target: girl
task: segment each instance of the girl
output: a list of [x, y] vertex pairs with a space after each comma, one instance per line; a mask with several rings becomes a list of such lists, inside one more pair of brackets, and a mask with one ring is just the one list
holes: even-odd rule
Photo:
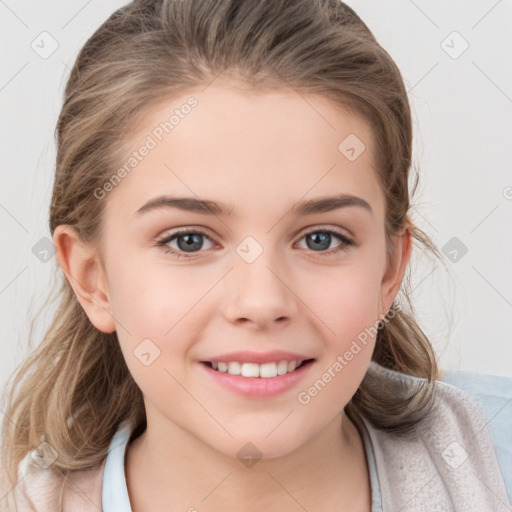
[[497, 413], [489, 426], [488, 406], [510, 380], [491, 379], [488, 401], [479, 396], [480, 405], [462, 390], [441, 381], [432, 347], [411, 313], [405, 276], [414, 238], [439, 258], [435, 245], [411, 222], [408, 183], [412, 141], [411, 114], [400, 71], [353, 10], [337, 0], [137, 0], [116, 11], [83, 46], [69, 78], [57, 127], [58, 145], [57, 166], [49, 222], [63, 278], [60, 307], [43, 342], [18, 370], [10, 384], [3, 428], [3, 504], [8, 511], [287, 511], [510, 510], [510, 439], [504, 444], [507, 415]]

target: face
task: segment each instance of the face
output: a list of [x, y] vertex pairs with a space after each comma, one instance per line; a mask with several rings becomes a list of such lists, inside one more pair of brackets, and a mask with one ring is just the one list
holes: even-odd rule
[[[385, 205], [374, 167], [371, 132], [361, 120], [318, 96], [298, 96], [292, 89], [254, 94], [229, 83], [216, 82], [203, 91], [195, 90], [154, 106], [141, 116], [133, 136], [127, 142], [126, 161], [136, 152], [137, 162], [115, 187], [103, 187], [98, 199], [106, 202], [101, 248], [106, 306], [131, 374], [143, 392], [149, 424], [157, 425], [162, 431], [175, 426], [232, 458], [249, 441], [267, 457], [286, 455], [312, 439], [337, 420], [365, 374], [374, 346], [373, 328], [390, 307], [401, 280], [400, 269], [387, 267], [384, 224]], [[250, 362], [253, 356], [268, 356], [269, 361], [312, 360], [291, 373], [265, 378], [227, 375], [219, 362]], [[245, 371], [284, 371], [288, 363], [245, 366]], [[87, 306], [90, 319], [99, 327], [99, 311]], [[316, 204], [319, 200], [342, 197], [343, 201]], [[165, 124], [176, 110], [172, 128]], [[204, 362], [218, 362], [217, 371]], [[207, 201], [213, 212], [197, 201]], [[109, 330], [105, 319], [101, 330]], [[171, 202], [178, 197], [189, 201]]]

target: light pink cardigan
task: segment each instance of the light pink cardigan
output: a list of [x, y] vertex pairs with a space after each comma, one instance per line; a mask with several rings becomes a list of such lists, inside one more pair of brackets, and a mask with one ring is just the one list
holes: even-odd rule
[[7, 493], [6, 497], [1, 501], [0, 510], [4, 512], [60, 512], [64, 511], [97, 512], [102, 511], [102, 490], [103, 476], [106, 459], [96, 468], [83, 471], [71, 472], [69, 476], [65, 479], [57, 477], [48, 469], [42, 468], [26, 457], [19, 466], [18, 473], [21, 478], [13, 491], [2, 490], [1, 499]]

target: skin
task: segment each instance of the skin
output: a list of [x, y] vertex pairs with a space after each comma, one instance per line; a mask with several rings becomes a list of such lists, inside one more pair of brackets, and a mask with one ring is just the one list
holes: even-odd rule
[[[132, 510], [271, 511], [370, 511], [371, 503], [368, 471], [360, 433], [342, 410], [357, 389], [367, 369], [376, 340], [370, 337], [366, 346], [307, 404], [298, 403], [297, 394], [309, 388], [351, 345], [358, 335], [385, 315], [398, 292], [411, 251], [410, 232], [394, 238], [395, 254], [389, 266], [386, 262], [384, 221], [385, 199], [375, 173], [371, 130], [362, 120], [318, 96], [300, 96], [291, 89], [253, 94], [232, 82], [218, 80], [204, 90], [197, 89], [149, 108], [139, 119], [126, 147], [137, 150], [156, 126], [193, 95], [199, 103], [107, 196], [101, 244], [85, 244], [70, 226], [59, 226], [53, 234], [58, 260], [92, 323], [103, 332], [117, 332], [127, 366], [144, 395], [148, 429], [128, 446], [125, 467]], [[232, 350], [266, 351], [275, 349], [294, 351], [317, 358], [306, 377], [289, 391], [268, 399], [250, 399], [235, 394], [213, 383], [198, 361]], [[236, 209], [232, 218], [163, 208], [138, 216], [134, 213], [148, 200], [163, 193], [219, 201]], [[372, 211], [356, 206], [299, 217], [287, 213], [297, 201], [350, 193], [370, 203]], [[209, 234], [191, 258], [167, 253], [155, 242], [182, 227], [200, 228]], [[325, 251], [344, 245], [336, 237], [317, 250], [305, 232], [322, 232], [322, 228], [337, 228], [356, 243], [328, 256]], [[349, 161], [337, 148], [349, 134], [356, 134], [367, 148], [355, 161]], [[250, 264], [235, 251], [248, 235], [255, 239], [264, 252]], [[133, 352], [148, 337], [161, 353], [148, 367]], [[236, 453], [249, 441], [263, 454], [251, 468], [241, 463]], [[176, 250], [185, 245], [183, 238], [168, 243]]]

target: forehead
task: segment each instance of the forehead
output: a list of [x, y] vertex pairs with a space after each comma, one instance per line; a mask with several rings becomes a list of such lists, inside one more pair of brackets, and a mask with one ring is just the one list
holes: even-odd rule
[[374, 167], [372, 136], [370, 129], [362, 119], [321, 96], [301, 94], [290, 88], [268, 91], [253, 91], [240, 88], [233, 82], [215, 83], [202, 89], [193, 89], [172, 98], [163, 99], [140, 112], [134, 120], [133, 131], [126, 140], [123, 150], [125, 164], [131, 156], [133, 166], [127, 165], [128, 171], [109, 199], [123, 207], [136, 208], [153, 196], [174, 192], [185, 195], [209, 198], [221, 196], [226, 202], [257, 211], [263, 202], [276, 204], [313, 196], [330, 195], [335, 191], [363, 195], [378, 208], [382, 201]]

